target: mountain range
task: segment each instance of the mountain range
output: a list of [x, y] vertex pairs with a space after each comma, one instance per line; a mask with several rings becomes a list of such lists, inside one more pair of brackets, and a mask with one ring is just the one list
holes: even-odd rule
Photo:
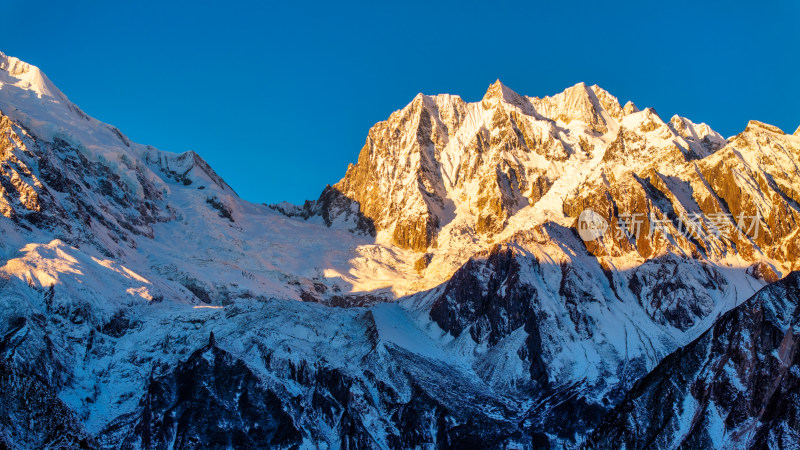
[[676, 115], [666, 121], [653, 109], [620, 102], [601, 87], [579, 84], [543, 98], [521, 96], [497, 80], [477, 103], [452, 95], [420, 95], [369, 130], [363, 147], [340, 181], [303, 204], [255, 204], [242, 199], [196, 152], [172, 153], [132, 142], [120, 130], [87, 116], [36, 67], [0, 53], [0, 404], [0, 444], [10, 448], [265, 448], [795, 448], [800, 440], [798, 377], [800, 234], [800, 128], [792, 135], [756, 120], [727, 140], [708, 126]]

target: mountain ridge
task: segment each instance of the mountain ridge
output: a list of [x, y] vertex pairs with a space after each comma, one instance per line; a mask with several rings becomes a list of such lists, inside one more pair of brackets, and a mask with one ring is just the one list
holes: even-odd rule
[[[22, 63], [7, 63], [0, 84], [0, 298], [3, 302], [0, 346], [6, 388], [0, 400], [13, 406], [0, 434], [5, 445], [57, 445], [59, 426], [69, 431], [64, 439], [93, 447], [203, 445], [269, 441], [277, 445], [397, 448], [423, 446], [578, 447], [665, 357], [695, 341], [764, 286], [798, 268], [800, 138], [755, 123], [727, 141], [707, 126], [676, 116], [666, 123], [651, 109], [624, 105], [600, 88], [581, 83], [549, 98], [524, 97], [496, 81], [479, 102], [468, 103], [451, 95], [421, 96], [371, 128], [357, 161], [339, 182], [303, 206], [253, 204], [242, 199], [194, 152], [174, 154], [129, 141], [118, 129], [89, 118], [56, 91], [39, 92], [14, 75]], [[256, 433], [252, 407], [265, 409], [292, 432], [275, 438], [271, 425]], [[607, 232], [583, 239], [580, 217], [589, 208], [608, 225]], [[17, 400], [30, 395], [37, 406], [58, 397], [53, 420]], [[645, 232], [658, 222], [658, 233], [626, 234], [630, 213], [640, 213]], [[753, 216], [760, 233], [737, 223], [738, 216]], [[206, 419], [192, 415], [193, 408], [214, 403]], [[180, 411], [186, 421], [169, 420], [169, 411]], [[184, 389], [196, 393], [194, 400], [174, 394]]]
[[[671, 355], [631, 390], [624, 401], [608, 416], [589, 440], [588, 447], [624, 444], [636, 448], [646, 445], [669, 447], [684, 445], [708, 447], [741, 447], [792, 446], [798, 441], [797, 402], [797, 371], [799, 363], [796, 348], [798, 341], [797, 328], [800, 272], [795, 271], [780, 281], [766, 287], [748, 301], [721, 317], [715, 326], [690, 344]], [[671, 386], [662, 381], [670, 371], [678, 371], [686, 366], [690, 370], [680, 375], [689, 377], [690, 383]], [[634, 430], [637, 423], [642, 427]]]

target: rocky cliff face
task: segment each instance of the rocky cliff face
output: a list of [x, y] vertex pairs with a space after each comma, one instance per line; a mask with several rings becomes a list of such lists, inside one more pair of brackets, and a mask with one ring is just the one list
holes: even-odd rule
[[[502, 230], [512, 215], [542, 198], [558, 177], [564, 163], [571, 155], [587, 153], [599, 136], [608, 130], [607, 122], [624, 115], [616, 99], [601, 89], [580, 84], [556, 96], [542, 99], [522, 97], [498, 81], [490, 86], [481, 102], [465, 103], [460, 97], [447, 95], [433, 96], [418, 95], [411, 104], [372, 128], [356, 163], [336, 186], [341, 192], [359, 203], [361, 211], [375, 222], [379, 230], [385, 230], [394, 245], [421, 251], [436, 245], [436, 238], [442, 228], [454, 220], [465, 220], [475, 233], [496, 233]], [[569, 133], [564, 126], [574, 121], [583, 123], [574, 133]]]
[[0, 404], [4, 413], [0, 421], [0, 444], [7, 448], [89, 448], [98, 446], [96, 441], [84, 431], [80, 421], [72, 409], [58, 397], [68, 380], [70, 370], [52, 354], [53, 343], [44, 331], [45, 316], [35, 315], [29, 318], [22, 316], [9, 316], [0, 346], [0, 386], [2, 393]]
[[627, 167], [635, 173], [648, 161], [658, 162], [655, 167], [668, 167], [709, 156], [725, 144], [724, 139], [704, 124], [696, 125], [687, 119], [676, 116], [665, 124], [651, 108], [641, 112], [631, 104], [623, 109], [613, 96], [596, 86], [576, 85], [557, 95], [540, 99], [521, 96], [499, 82], [492, 84], [481, 102], [467, 103], [455, 96], [417, 96], [412, 103], [372, 129], [356, 165], [352, 166], [337, 187], [343, 194], [359, 203], [361, 212], [376, 222], [378, 230], [386, 230], [393, 244], [421, 251], [436, 245], [436, 237], [448, 224], [461, 222], [472, 232], [478, 234], [496, 234], [505, 229], [509, 219], [525, 207], [537, 204], [559, 178], [569, 171], [568, 162], [590, 165], [595, 157], [602, 157], [603, 167], [614, 168]]
[[721, 317], [712, 328], [695, 341], [666, 358], [628, 393], [623, 401], [606, 417], [587, 443], [587, 448], [623, 446], [630, 448], [654, 447], [659, 448], [792, 448], [800, 439], [798, 416], [800, 361], [797, 350], [800, 335], [797, 330], [800, 295], [800, 273], [794, 272], [782, 280], [765, 288], [752, 298]]
[[123, 448], [145, 448], [173, 446], [181, 448], [236, 447], [289, 448], [302, 442], [302, 437], [280, 399], [275, 393], [263, 388], [258, 378], [242, 361], [238, 361], [228, 353], [214, 346], [213, 335], [208, 345], [197, 350], [170, 373], [150, 381], [145, 393], [140, 402], [140, 415], [128, 429], [128, 434], [122, 444]]
[[[34, 67], [0, 54], [0, 343], [2, 380], [0, 439], [8, 447], [74, 446], [112, 448], [242, 446], [360, 448], [571, 447], [612, 444], [618, 437], [632, 446], [717, 443], [719, 426], [726, 430], [722, 442], [786, 442], [794, 437], [791, 317], [796, 275], [779, 281], [797, 267], [800, 138], [756, 121], [727, 141], [707, 126], [676, 116], [665, 122], [654, 110], [621, 103], [599, 87], [579, 84], [551, 97], [523, 97], [497, 81], [479, 102], [468, 103], [453, 95], [420, 96], [369, 131], [365, 146], [342, 180], [305, 205], [254, 205], [243, 200], [194, 152], [174, 154], [131, 142], [119, 130], [88, 117]], [[586, 240], [585, 209], [604, 230]], [[738, 306], [769, 282], [775, 284]]]

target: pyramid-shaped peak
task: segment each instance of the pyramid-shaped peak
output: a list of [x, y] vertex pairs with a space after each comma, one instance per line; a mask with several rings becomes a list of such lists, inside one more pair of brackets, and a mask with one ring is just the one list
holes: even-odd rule
[[34, 92], [41, 97], [50, 97], [65, 101], [67, 99], [46, 76], [39, 68], [35, 66], [0, 52], [0, 87], [4, 84], [13, 85], [25, 90]]
[[583, 96], [584, 95], [588, 95], [591, 89], [587, 86], [585, 82], [579, 82], [574, 85], [569, 87], [563, 92], [564, 94], [579, 95]]
[[420, 111], [423, 109], [431, 110], [439, 107], [443, 107], [452, 101], [458, 101], [461, 99], [456, 96], [451, 96], [446, 94], [432, 95], [427, 95], [419, 92], [408, 105], [402, 110], [413, 110]]
[[519, 96], [517, 93], [504, 84], [498, 79], [490, 85], [485, 94], [483, 99], [492, 98], [504, 98], [508, 95]]
[[619, 120], [626, 115], [617, 98], [602, 88], [595, 84], [589, 88], [597, 99], [604, 110], [615, 119]]
[[416, 94], [408, 106], [411, 106], [417, 104], [425, 104], [426, 98], [428, 98], [428, 96], [420, 92], [420, 93]]
[[623, 108], [623, 111], [625, 115], [629, 115], [640, 111], [639, 109], [632, 101], [628, 101]]
[[596, 91], [583, 82], [579, 82], [560, 93], [542, 98], [536, 98], [532, 99], [533, 106], [538, 113], [553, 120], [559, 120], [567, 124], [575, 120], [581, 121], [594, 130], [603, 133], [608, 131], [606, 120], [601, 112], [607, 111], [610, 116], [616, 118], [622, 115], [622, 111], [617, 100], [612, 96], [598, 87]]
[[592, 103], [592, 99], [596, 96], [594, 91], [584, 82], [580, 82], [567, 88], [563, 91], [555, 95], [543, 97], [543, 99], [551, 99], [563, 102], [575, 102], [575, 101]]
[[800, 136], [800, 127], [799, 125], [797, 129], [794, 133], [795, 136]]
[[647, 116], [654, 116], [659, 118], [660, 120], [660, 116], [654, 107], [647, 107], [643, 110]]
[[616, 98], [607, 91], [598, 85], [597, 84], [589, 85], [585, 82], [581, 81], [566, 89], [564, 92], [570, 92], [574, 94], [580, 95], [584, 95], [602, 97], [607, 97]]
[[529, 107], [529, 104], [524, 97], [520, 95], [497, 79], [496, 81], [489, 86], [482, 100], [484, 107], [489, 108], [491, 107], [500, 101], [525, 109]]
[[601, 99], [608, 99], [609, 101], [618, 102], [617, 98], [601, 87], [596, 84], [590, 86], [585, 82], [581, 81], [567, 88], [563, 91], [555, 95], [543, 97], [544, 99], [551, 98], [579, 98], [583, 100], [589, 100], [594, 98]]

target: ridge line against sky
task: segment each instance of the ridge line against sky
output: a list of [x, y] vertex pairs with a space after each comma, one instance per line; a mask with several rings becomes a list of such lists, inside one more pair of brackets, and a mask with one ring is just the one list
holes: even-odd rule
[[0, 51], [40, 67], [67, 96], [91, 116], [116, 126], [135, 141], [171, 151], [196, 150], [245, 199], [257, 202], [301, 201], [316, 198], [326, 184], [337, 182], [356, 159], [371, 126], [409, 103], [417, 93], [459, 95], [466, 101], [478, 101], [495, 78], [524, 96], [553, 95], [581, 81], [601, 86], [621, 101], [655, 108], [666, 121], [675, 113], [707, 124], [727, 137], [741, 132], [751, 118], [775, 125], [791, 134], [800, 124], [800, 58], [796, 58], [800, 42], [800, 4], [785, 1], [758, 8], [743, 2], [647, 4], [625, 1], [599, 9], [590, 2], [572, 2], [568, 5], [458, 2], [385, 4], [356, 3], [281, 5], [236, 0], [224, 3], [143, 1], [133, 5], [78, 0], [69, 4], [51, 1], [38, 2], [35, 15], [22, 0], [9, 0], [5, 6], [6, 26], [0, 28]]

